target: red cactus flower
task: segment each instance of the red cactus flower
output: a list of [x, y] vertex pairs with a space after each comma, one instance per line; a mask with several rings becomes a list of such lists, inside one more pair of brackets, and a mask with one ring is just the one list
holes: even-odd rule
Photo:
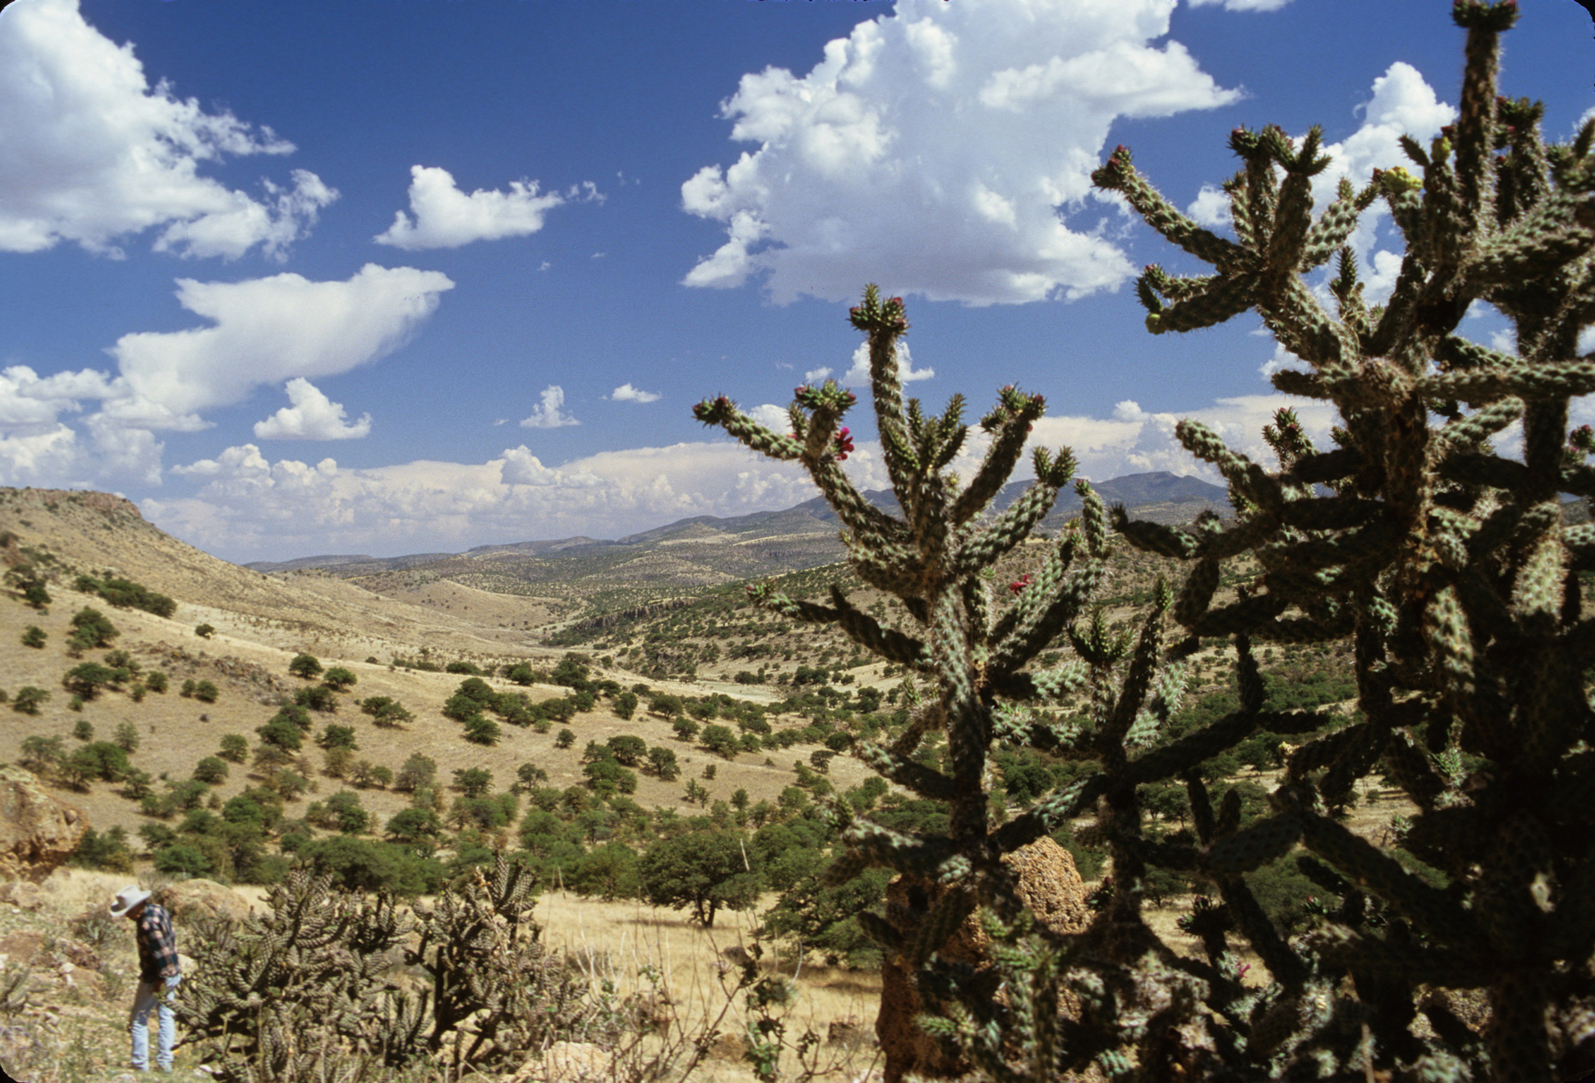
[[1010, 583], [1008, 588], [1016, 595], [1022, 593], [1030, 584], [1033, 578], [1032, 573], [1027, 572], [1017, 580]]
[[836, 434], [834, 438], [837, 450], [836, 461], [845, 461], [849, 453], [855, 450], [854, 444], [850, 436], [850, 430], [846, 427], [842, 427]]

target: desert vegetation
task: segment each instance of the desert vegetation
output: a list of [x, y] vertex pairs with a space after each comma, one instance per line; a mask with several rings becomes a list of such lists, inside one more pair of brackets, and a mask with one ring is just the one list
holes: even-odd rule
[[[1162, 199], [1120, 147], [1093, 177], [1212, 273], [1180, 277], [1149, 267], [1138, 287], [1151, 333], [1195, 331], [1252, 310], [1306, 369], [1276, 374], [1279, 389], [1333, 402], [1343, 419], [1332, 450], [1314, 448], [1288, 409], [1265, 432], [1276, 461], [1252, 463], [1192, 421], [1177, 436], [1229, 482], [1229, 512], [1177, 523], [1143, 521], [1078, 483], [1078, 517], [1049, 520], [1074, 471], [1068, 449], [1031, 449], [1033, 482], [997, 506], [1046, 402], [1006, 386], [973, 433], [958, 395], [938, 414], [902, 394], [895, 347], [909, 328], [905, 303], [869, 287], [850, 318], [865, 338], [892, 507], [859, 494], [842, 467], [856, 395], [832, 383], [797, 388], [786, 433], [766, 429], [721, 395], [695, 412], [754, 450], [807, 468], [844, 531], [846, 557], [655, 591], [598, 585], [639, 550], [591, 554], [586, 595], [530, 550], [519, 577], [460, 571], [461, 585], [543, 608], [539, 644], [439, 646], [430, 630], [355, 653], [263, 602], [228, 615], [140, 585], [138, 573], [52, 550], [6, 502], [8, 718], [0, 752], [91, 813], [71, 866], [157, 882], [208, 879], [254, 893], [250, 918], [185, 924], [184, 1063], [231, 1080], [565, 1078], [577, 1050], [604, 1079], [801, 1078], [864, 1072], [876, 1057], [860, 1027], [894, 988], [920, 1006], [910, 1021], [940, 1058], [891, 1046], [876, 1061], [891, 1082], [914, 1070], [997, 1079], [1564, 1079], [1595, 1068], [1595, 857], [1590, 826], [1592, 629], [1581, 599], [1595, 565], [1595, 531], [1561, 495], [1595, 496], [1595, 434], [1568, 430], [1568, 400], [1595, 391], [1595, 363], [1573, 356], [1579, 330], [1595, 320], [1595, 120], [1565, 146], [1542, 141], [1535, 104], [1497, 96], [1495, 57], [1516, 5], [1457, 0], [1453, 17], [1469, 33], [1460, 120], [1437, 141], [1313, 214], [1319, 133], [1236, 130], [1231, 239], [1203, 230]], [[575, 898], [595, 914], [626, 906], [702, 945], [731, 926], [743, 940], [731, 955], [698, 951], [697, 991], [656, 952], [604, 956], [533, 916]], [[23, 967], [0, 974], [7, 1068], [50, 1080], [91, 1079], [104, 1064], [51, 1045]], [[1055, 842], [1083, 879], [1081, 927], [1060, 932], [1025, 905], [1015, 856]], [[1388, 304], [1368, 308], [1346, 238], [1379, 199], [1408, 239], [1408, 256]], [[1516, 355], [1463, 341], [1456, 324], [1476, 300], [1515, 322]], [[843, 974], [856, 974], [868, 1006], [826, 1019], [802, 1012], [803, 998]], [[115, 1019], [128, 974], [107, 965], [100, 993], [74, 992], [84, 1020]], [[437, 586], [417, 572], [349, 567], [368, 593]], [[984, 440], [983, 465], [968, 479], [946, 469], [970, 439]], [[1497, 455], [1490, 439], [1521, 420], [1522, 460]], [[118, 932], [83, 916], [70, 936], [113, 945]], [[953, 939], [979, 934], [983, 955], [954, 955]], [[1325, 292], [1304, 276], [1336, 259]], [[115, 1049], [105, 1027], [80, 1048]]]

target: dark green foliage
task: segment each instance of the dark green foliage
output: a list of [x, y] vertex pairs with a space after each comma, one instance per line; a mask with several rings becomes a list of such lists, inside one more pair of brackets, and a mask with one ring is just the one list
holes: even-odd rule
[[206, 639], [212, 638], [216, 631], [215, 627], [207, 623], [201, 623], [195, 627], [194, 631], [196, 636]]
[[359, 751], [354, 727], [334, 724], [327, 724], [316, 739], [316, 743], [324, 749], [341, 748], [353, 751]]
[[302, 744], [303, 735], [301, 729], [288, 718], [279, 713], [255, 731], [263, 743], [290, 752], [298, 751]]
[[562, 728], [556, 736], [555, 747], [561, 749], [567, 749], [573, 746], [576, 740], [576, 736], [574, 732], [567, 728]]
[[362, 807], [358, 794], [353, 791], [343, 790], [328, 797], [324, 804], [324, 825], [347, 835], [356, 835], [365, 832], [371, 824], [371, 815]]
[[85, 781], [100, 780], [114, 782], [122, 780], [132, 769], [125, 750], [111, 742], [98, 741], [86, 744], [72, 751], [61, 764], [63, 774], [70, 772], [71, 777]]
[[656, 777], [664, 781], [673, 781], [679, 777], [680, 771], [674, 750], [661, 746], [656, 745], [649, 748], [648, 755], [648, 770]]
[[406, 760], [393, 780], [393, 788], [401, 792], [413, 792], [419, 787], [432, 784], [436, 777], [437, 766], [435, 761], [421, 753], [412, 753]]
[[203, 703], [215, 703], [219, 697], [219, 690], [215, 684], [208, 680], [199, 680], [193, 690], [193, 697]]
[[189, 842], [176, 842], [153, 853], [153, 862], [157, 870], [166, 875], [183, 878], [209, 877], [216, 874], [211, 858], [201, 847]]
[[774, 906], [762, 916], [761, 935], [789, 938], [807, 950], [815, 951], [826, 964], [865, 968], [878, 966], [882, 957], [881, 946], [866, 933], [860, 923], [860, 914], [881, 914], [885, 889], [892, 875], [884, 869], [871, 869], [840, 884], [827, 882], [823, 853], [809, 849], [796, 852], [810, 860], [805, 873], [783, 888]]
[[652, 905], [691, 909], [693, 920], [710, 929], [719, 909], [748, 910], [756, 903], [760, 887], [759, 869], [747, 852], [745, 838], [731, 831], [695, 830], [661, 840], [648, 849], [638, 869], [644, 899]]
[[49, 699], [50, 693], [46, 690], [31, 686], [23, 686], [12, 698], [11, 706], [14, 711], [30, 715], [38, 715], [40, 706]]
[[638, 697], [634, 692], [626, 691], [618, 694], [614, 699], [612, 708], [617, 717], [629, 721], [634, 715], [639, 703]]
[[505, 827], [512, 823], [518, 811], [518, 801], [513, 794], [506, 793], [490, 796], [462, 797], [457, 799], [450, 807], [447, 818], [450, 824], [460, 830], [469, 829], [492, 831]]
[[583, 774], [587, 785], [597, 793], [602, 794], [622, 793], [630, 794], [635, 792], [637, 784], [636, 773], [621, 765], [616, 759], [598, 759], [584, 765]]
[[77, 848], [68, 860], [68, 864], [83, 868], [127, 874], [134, 870], [133, 855], [125, 829], [120, 826], [114, 826], [103, 833], [96, 832], [92, 827], [86, 830]]
[[136, 608], [164, 618], [172, 617], [178, 605], [173, 599], [149, 590], [141, 585], [123, 578], [113, 577], [98, 579], [88, 576], [78, 576], [74, 588], [81, 592], [97, 594], [109, 604], [118, 608]]
[[616, 735], [608, 739], [607, 744], [619, 763], [627, 767], [636, 767], [640, 765], [648, 749], [647, 743], [641, 738], [631, 735]]
[[385, 830], [391, 840], [411, 845], [430, 846], [442, 835], [443, 826], [436, 813], [430, 809], [410, 808], [401, 811], [388, 820]]
[[229, 772], [227, 762], [217, 756], [203, 757], [196, 765], [192, 777], [197, 780], [212, 785], [219, 784], [227, 779]]
[[321, 660], [312, 654], [296, 654], [288, 664], [288, 672], [296, 677], [300, 677], [311, 682], [321, 675]]
[[636, 851], [623, 843], [612, 841], [595, 846], [574, 863], [574, 867], [563, 877], [565, 884], [580, 895], [597, 897], [605, 901], [637, 897], [641, 890], [639, 870], [640, 858]]
[[145, 687], [151, 692], [162, 694], [167, 691], [169, 684], [169, 679], [166, 673], [159, 671], [154, 671], [147, 674], [144, 679]]
[[333, 667], [326, 670], [322, 675], [323, 683], [337, 691], [347, 691], [357, 683], [358, 679], [353, 672], [343, 667]]
[[19, 593], [24, 603], [42, 613], [47, 612], [52, 599], [48, 592], [46, 575], [33, 564], [23, 563], [6, 570], [4, 577], [4, 582]]
[[481, 797], [491, 792], [493, 784], [492, 772], [485, 768], [456, 769], [453, 774], [453, 787], [466, 797]]
[[323, 713], [336, 713], [338, 706], [338, 697], [333, 689], [325, 685], [314, 685], [295, 689], [293, 696], [293, 705], [308, 710], [312, 710]]
[[23, 633], [20, 640], [23, 645], [30, 648], [41, 649], [45, 646], [48, 638], [46, 633], [36, 625], [30, 625]]
[[501, 735], [500, 727], [490, 719], [478, 712], [471, 715], [464, 720], [465, 736], [467, 741], [478, 744], [487, 745], [496, 744]]
[[248, 756], [248, 745], [247, 738], [236, 734], [224, 735], [220, 742], [220, 749], [217, 755], [224, 760], [242, 764]]
[[361, 710], [372, 717], [374, 724], [380, 727], [391, 728], [398, 728], [414, 720], [414, 715], [399, 702], [387, 696], [373, 696], [360, 701]]
[[308, 842], [298, 850], [296, 856], [318, 875], [331, 875], [333, 884], [343, 890], [353, 892], [384, 892], [411, 897], [436, 890], [440, 885], [443, 870], [436, 862], [421, 858], [402, 846], [341, 835]]
[[74, 630], [71, 640], [71, 647], [80, 652], [86, 649], [107, 647], [121, 634], [102, 613], [90, 607], [85, 607], [72, 617], [70, 624]]
[[735, 733], [727, 726], [712, 724], [704, 727], [699, 736], [700, 743], [709, 751], [728, 759], [734, 759], [740, 749], [739, 743]]

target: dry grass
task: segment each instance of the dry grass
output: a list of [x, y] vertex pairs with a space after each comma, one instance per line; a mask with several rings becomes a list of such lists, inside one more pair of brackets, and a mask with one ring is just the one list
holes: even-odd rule
[[[695, 1030], [712, 1024], [724, 1038], [692, 1078], [710, 1083], [752, 1080], [751, 1068], [737, 1059], [740, 1048], [734, 1037], [742, 1034], [751, 1017], [743, 996], [736, 992], [743, 954], [755, 948], [753, 933], [758, 912], [721, 912], [711, 930], [690, 923], [683, 914], [654, 908], [635, 902], [606, 903], [553, 891], [540, 896], [534, 917], [543, 927], [543, 941], [552, 948], [569, 952], [596, 981], [610, 980], [621, 995], [650, 992], [650, 973], [668, 994], [676, 1024]], [[857, 1047], [827, 1046], [820, 1055], [827, 1079], [856, 1079], [869, 1070], [874, 1059], [873, 1026], [880, 995], [880, 973], [796, 964], [768, 953], [758, 963], [761, 974], [792, 979], [797, 995], [783, 1013], [789, 1040], [809, 1029], [825, 1040], [832, 1022], [862, 1024], [869, 1040]], [[783, 1078], [791, 1078], [799, 1069], [794, 1057], [783, 1059]], [[760, 901], [760, 911], [774, 901], [769, 898]]]

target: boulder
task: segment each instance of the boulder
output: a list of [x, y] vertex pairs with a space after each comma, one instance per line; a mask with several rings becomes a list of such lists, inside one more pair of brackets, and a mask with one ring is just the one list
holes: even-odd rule
[[0, 884], [0, 904], [10, 905], [24, 911], [36, 911], [42, 906], [42, 893], [37, 885], [25, 880], [18, 880]]
[[192, 879], [169, 885], [156, 895], [154, 901], [168, 910], [175, 923], [200, 919], [208, 921], [223, 920], [239, 923], [250, 914], [248, 901], [228, 887], [206, 879]]
[[513, 1072], [501, 1077], [499, 1083], [595, 1083], [612, 1078], [611, 1056], [596, 1044], [560, 1041], [554, 1043], [543, 1053], [530, 1059]]
[[90, 825], [88, 815], [80, 808], [62, 801], [50, 794], [33, 774], [19, 767], [0, 767], [0, 880], [24, 880], [36, 884], [42, 881], [74, 852]]
[[[926, 1079], [954, 1079], [967, 1073], [972, 1066], [946, 1057], [937, 1042], [914, 1023], [915, 1016], [926, 1010], [915, 984], [911, 967], [901, 959], [889, 959], [882, 967], [883, 986], [876, 1031], [885, 1060], [884, 1083], [901, 1083], [910, 1073]], [[1085, 903], [1087, 892], [1069, 853], [1050, 838], [1044, 837], [1004, 857], [1002, 862], [1014, 871], [1020, 899], [1041, 925], [1059, 934], [1082, 932], [1090, 923], [1091, 914]], [[908, 935], [940, 897], [937, 887], [924, 880], [900, 876], [887, 887], [885, 918], [898, 931]], [[939, 952], [942, 959], [969, 964], [978, 971], [990, 965], [991, 939], [979, 925], [978, 914], [970, 915]]]

